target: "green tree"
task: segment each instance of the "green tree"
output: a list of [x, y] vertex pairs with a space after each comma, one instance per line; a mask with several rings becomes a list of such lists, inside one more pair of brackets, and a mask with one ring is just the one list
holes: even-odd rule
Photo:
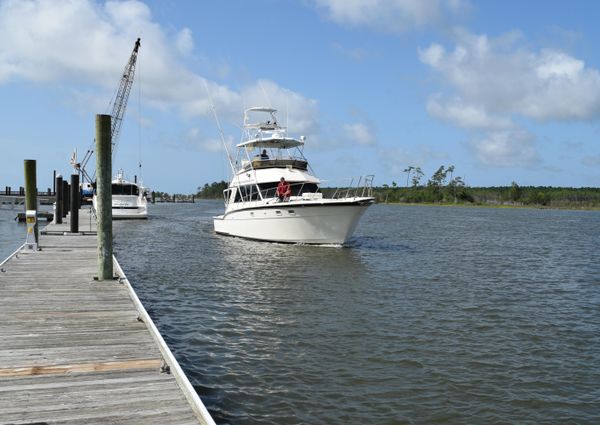
[[[427, 191], [428, 197], [430, 202], [436, 202], [443, 201], [444, 195], [442, 188], [446, 180], [448, 172], [451, 171], [450, 169], [446, 169], [442, 164], [438, 169], [432, 176], [429, 180], [427, 184]], [[452, 167], [452, 171], [454, 168]]]
[[214, 182], [209, 185], [208, 183], [205, 183], [203, 187], [198, 187], [196, 196], [200, 198], [209, 199], [217, 199], [223, 197], [223, 191], [227, 188], [228, 184], [224, 180], [219, 182]]
[[419, 186], [420, 185], [420, 181], [424, 174], [421, 169], [420, 167], [416, 167], [415, 169], [414, 167], [414, 171], [412, 179], [412, 186], [415, 188]]
[[433, 175], [431, 179], [428, 182], [428, 186], [440, 187], [444, 185], [446, 179], [449, 172], [453, 172], [454, 168], [454, 166], [450, 166], [447, 170], [443, 165], [438, 168], [438, 169]]
[[518, 184], [514, 181], [513, 181], [511, 185], [510, 192], [510, 198], [513, 202], [517, 202], [520, 200], [522, 193], [521, 189]]
[[408, 187], [410, 174], [412, 173], [410, 172], [416, 168], [412, 166], [409, 166], [409, 167], [403, 170], [403, 172], [407, 173], [406, 187]]

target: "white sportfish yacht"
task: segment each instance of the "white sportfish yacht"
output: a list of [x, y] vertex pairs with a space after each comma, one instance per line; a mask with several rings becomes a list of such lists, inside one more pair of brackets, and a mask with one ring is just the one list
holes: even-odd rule
[[[147, 219], [147, 202], [146, 189], [140, 184], [126, 180], [122, 170], [119, 170], [116, 177], [112, 182], [112, 219]], [[95, 193], [92, 200], [94, 209], [97, 209], [97, 197]]]
[[[324, 197], [319, 185], [321, 181], [315, 176], [303, 154], [304, 137], [298, 139], [287, 136], [285, 128], [278, 125], [274, 108], [256, 107], [245, 110], [242, 140], [237, 146], [238, 152], [235, 162], [230, 158], [233, 175], [228, 188], [224, 191], [225, 213], [213, 218], [216, 233], [252, 239], [285, 243], [324, 244], [342, 245], [349, 240], [361, 216], [374, 201], [372, 194], [372, 176], [360, 178], [354, 187], [336, 191], [331, 197]], [[290, 186], [291, 194], [281, 199], [275, 192], [282, 176]], [[250, 116], [258, 112], [270, 119], [251, 123]]]

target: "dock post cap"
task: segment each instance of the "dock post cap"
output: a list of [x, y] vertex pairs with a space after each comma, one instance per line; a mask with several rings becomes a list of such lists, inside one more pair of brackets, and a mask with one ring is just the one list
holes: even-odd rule
[[27, 235], [26, 237], [25, 248], [32, 250], [37, 250], [38, 246], [35, 236], [35, 227], [37, 220], [37, 210], [26, 210]]

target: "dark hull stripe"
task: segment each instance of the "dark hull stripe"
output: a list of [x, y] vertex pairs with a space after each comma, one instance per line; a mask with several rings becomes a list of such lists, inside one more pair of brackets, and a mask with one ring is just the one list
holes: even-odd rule
[[305, 242], [283, 241], [277, 241], [269, 239], [264, 239], [248, 237], [230, 234], [230, 233], [215, 231], [215, 233], [220, 235], [248, 240], [261, 242], [265, 242], [290, 245], [292, 244], [305, 245], [318, 245], [345, 246], [342, 244], [323, 243], [313, 242]]

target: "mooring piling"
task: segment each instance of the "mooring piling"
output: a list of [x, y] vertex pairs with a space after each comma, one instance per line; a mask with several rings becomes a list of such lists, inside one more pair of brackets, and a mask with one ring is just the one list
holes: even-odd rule
[[70, 213], [71, 217], [70, 222], [70, 229], [71, 233], [78, 233], [79, 229], [79, 174], [71, 174], [70, 199]]
[[[26, 159], [24, 162], [25, 186], [25, 207], [26, 211], [36, 211], [37, 216], [37, 189], [36, 166], [36, 160]], [[39, 243], [39, 234], [38, 230], [37, 219], [34, 228], [35, 239], [36, 243]]]
[[61, 174], [57, 174], [55, 181], [55, 198], [56, 196], [55, 205], [55, 213], [54, 222], [57, 224], [62, 224], [63, 192], [62, 188], [63, 186], [63, 180]]
[[62, 212], [62, 216], [64, 219], [67, 215], [69, 210], [69, 187], [68, 182], [65, 177], [62, 183], [63, 201]]
[[113, 262], [112, 258], [113, 254], [112, 237], [112, 196], [111, 187], [112, 165], [111, 122], [111, 115], [99, 114], [96, 117], [96, 146], [97, 198], [97, 223], [98, 245], [98, 280], [109, 280], [113, 278]]

